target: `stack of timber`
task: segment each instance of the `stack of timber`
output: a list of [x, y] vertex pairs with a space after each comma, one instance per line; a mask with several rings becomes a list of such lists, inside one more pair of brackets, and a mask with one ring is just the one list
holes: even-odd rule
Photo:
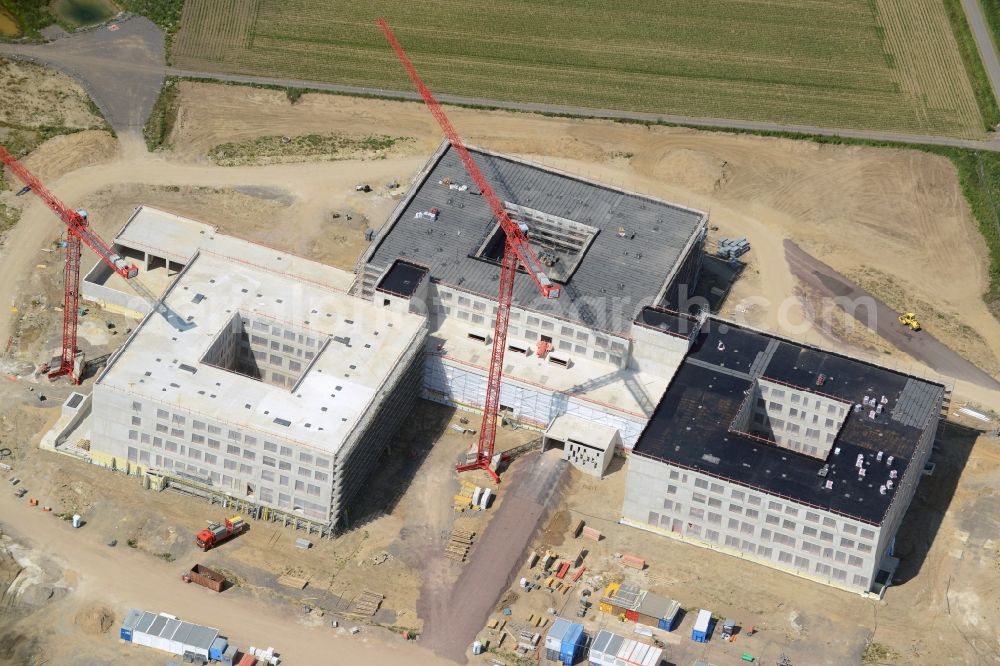
[[368, 590], [363, 590], [362, 594], [355, 602], [351, 612], [359, 615], [372, 616], [376, 613], [381, 604], [384, 599], [384, 595]]
[[462, 481], [460, 493], [454, 496], [454, 511], [459, 512], [473, 508], [473, 495], [477, 486], [466, 481]]
[[467, 558], [475, 536], [475, 532], [455, 528], [450, 535], [449, 541], [445, 548], [445, 556], [449, 559], [460, 562], [464, 562]]

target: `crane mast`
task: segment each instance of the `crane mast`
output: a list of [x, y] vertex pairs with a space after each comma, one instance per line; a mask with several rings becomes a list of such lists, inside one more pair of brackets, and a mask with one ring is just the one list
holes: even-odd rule
[[503, 205], [481, 172], [456, 130], [431, 92], [426, 86], [386, 21], [380, 18], [377, 23], [418, 91], [497, 219], [506, 237], [502, 259], [497, 310], [482, 425], [480, 429], [475, 460], [456, 467], [459, 472], [483, 468], [497, 483], [500, 479], [492, 467], [502, 377], [502, 371], [515, 276], [519, 262], [532, 279], [541, 295], [546, 298], [558, 298], [561, 290], [545, 273], [541, 262], [530, 246], [528, 237], [524, 230], [510, 218]]
[[64, 300], [62, 344], [59, 367], [52, 370], [48, 375], [51, 380], [67, 374], [75, 384], [81, 380], [74, 372], [76, 350], [79, 301], [80, 264], [82, 243], [86, 244], [116, 273], [127, 279], [134, 278], [138, 273], [138, 269], [112, 250], [90, 227], [84, 211], [71, 209], [63, 203], [42, 184], [30, 171], [2, 146], [0, 146], [0, 161], [49, 207], [63, 222], [67, 228], [66, 259], [64, 273]]

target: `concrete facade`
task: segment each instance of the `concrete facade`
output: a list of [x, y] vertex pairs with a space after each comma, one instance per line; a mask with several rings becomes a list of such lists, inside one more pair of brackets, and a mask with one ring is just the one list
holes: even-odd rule
[[627, 488], [622, 514], [624, 523], [685, 542], [723, 552], [829, 585], [860, 593], [869, 592], [914, 491], [919, 475], [919, 470], [906, 479], [907, 487], [900, 490], [892, 512], [883, 525], [872, 525], [785, 498], [764, 493], [730, 481], [711, 477], [641, 456], [631, 456], [628, 465]]
[[427, 327], [424, 316], [388, 311], [324, 285], [343, 281], [338, 270], [228, 237], [223, 243], [240, 249], [236, 256], [224, 256], [203, 248], [190, 257], [162, 300], [191, 326], [178, 331], [158, 314], [147, 315], [98, 378], [92, 393], [92, 461], [139, 474], [152, 470], [200, 489], [237, 498], [321, 525], [337, 525], [347, 503], [357, 494], [418, 395]]
[[893, 541], [931, 453], [945, 391], [944, 386], [730, 325], [728, 336], [708, 325], [682, 366], [629, 459], [622, 515], [624, 523], [698, 546], [710, 548], [859, 594], [878, 593], [889, 583], [897, 561], [892, 556]]
[[[671, 292], [680, 289], [685, 297], [695, 281], [702, 256], [707, 214], [486, 152], [472, 151], [513, 217], [528, 225], [533, 248], [550, 262], [552, 277], [564, 284], [560, 299], [541, 300], [527, 276], [517, 277], [507, 336], [501, 402], [505, 416], [542, 431], [560, 414], [570, 414], [619, 429], [625, 450], [634, 444], [690, 343], [689, 331], [677, 332], [641, 322], [643, 312], [672, 303]], [[495, 324], [497, 273], [495, 257], [496, 222], [481, 197], [456, 185], [469, 178], [445, 143], [428, 163], [359, 263], [353, 291], [388, 309], [408, 306], [410, 311], [427, 313], [430, 330], [422, 395], [427, 398], [474, 412], [482, 411]], [[401, 259], [423, 267], [426, 276], [416, 293], [402, 295], [384, 287]], [[440, 208], [439, 220], [422, 215], [433, 207]]]
[[555, 418], [543, 437], [543, 451], [552, 448], [560, 448], [563, 452], [563, 458], [585, 473], [601, 478], [607, 470], [616, 451], [622, 447], [620, 434], [616, 428], [600, 425], [570, 414], [564, 414]]

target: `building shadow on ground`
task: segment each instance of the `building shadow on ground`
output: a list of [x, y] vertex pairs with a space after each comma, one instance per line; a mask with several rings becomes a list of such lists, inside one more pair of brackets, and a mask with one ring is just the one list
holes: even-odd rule
[[353, 530], [386, 514], [392, 513], [430, 452], [434, 444], [444, 433], [455, 413], [455, 408], [420, 399], [415, 404], [403, 426], [375, 464], [375, 473], [371, 474], [363, 490], [348, 504], [340, 531]]
[[893, 580], [893, 585], [903, 585], [917, 577], [937, 535], [944, 517], [948, 510], [977, 438], [983, 433], [979, 430], [948, 421], [941, 421], [931, 461], [937, 464], [932, 475], [923, 477], [897, 534], [894, 554], [901, 560]]

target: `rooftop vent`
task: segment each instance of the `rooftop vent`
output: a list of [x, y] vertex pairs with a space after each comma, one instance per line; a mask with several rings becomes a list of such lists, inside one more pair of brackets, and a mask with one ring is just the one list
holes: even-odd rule
[[288, 419], [278, 418], [277, 417], [272, 421], [277, 424], [285, 427], [289, 427], [291, 425], [291, 421], [287, 420]]

